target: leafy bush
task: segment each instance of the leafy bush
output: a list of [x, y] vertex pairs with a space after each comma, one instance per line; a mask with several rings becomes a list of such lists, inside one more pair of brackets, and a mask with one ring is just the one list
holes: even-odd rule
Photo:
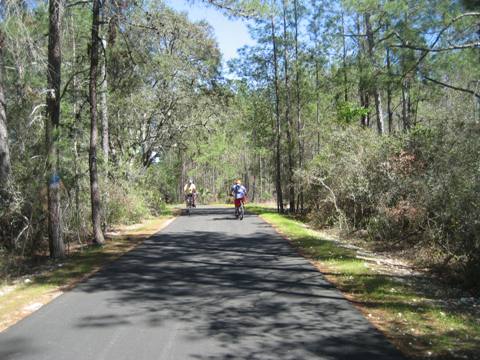
[[367, 229], [371, 239], [378, 244], [388, 247], [394, 245], [417, 248], [424, 256], [419, 260], [431, 266], [439, 268], [463, 280], [469, 286], [480, 286], [480, 166], [480, 145], [474, 132], [466, 126], [453, 123], [447, 126], [443, 124], [427, 128], [418, 126], [409, 133], [397, 136], [379, 137], [370, 130], [360, 131], [355, 125], [343, 129], [333, 128], [326, 132], [321, 152], [311, 163], [305, 173], [297, 174], [310, 196], [307, 200], [312, 220], [321, 225], [339, 224], [346, 230]]
[[108, 195], [105, 205], [105, 213], [108, 224], [130, 224], [138, 222], [151, 215], [149, 205], [145, 198], [145, 194], [129, 187], [119, 185], [121, 186], [111, 186]]
[[143, 195], [143, 197], [148, 207], [149, 213], [152, 215], [157, 216], [161, 214], [165, 211], [166, 207], [165, 201], [162, 194], [158, 190], [154, 189], [145, 189], [141, 192]]

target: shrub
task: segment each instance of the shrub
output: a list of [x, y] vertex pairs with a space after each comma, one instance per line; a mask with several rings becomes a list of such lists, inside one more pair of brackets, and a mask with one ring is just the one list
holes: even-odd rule
[[145, 194], [143, 194], [139, 191], [117, 183], [116, 186], [111, 186], [108, 195], [104, 210], [106, 218], [108, 224], [129, 224], [138, 222], [147, 217], [150, 216], [150, 208], [145, 198]]
[[316, 224], [324, 226], [336, 223], [348, 230], [367, 229], [371, 239], [386, 248], [393, 244], [405, 247], [417, 247], [420, 253], [429, 254], [418, 260], [433, 267], [439, 267], [451, 275], [461, 279], [468, 286], [480, 287], [480, 171], [480, 144], [475, 133], [463, 124], [452, 123], [448, 125], [441, 124], [427, 128], [418, 125], [407, 134], [380, 137], [370, 130], [360, 131], [356, 125], [342, 128], [331, 128], [324, 132], [323, 147], [304, 172], [297, 174], [309, 196], [306, 202], [310, 210], [310, 217]]

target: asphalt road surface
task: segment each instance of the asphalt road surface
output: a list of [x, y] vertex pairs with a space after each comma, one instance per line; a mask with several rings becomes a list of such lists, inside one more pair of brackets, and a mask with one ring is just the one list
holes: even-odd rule
[[324, 278], [310, 263], [298, 255], [285, 240], [278, 236], [271, 227], [256, 216], [246, 214], [244, 221], [234, 220], [232, 209], [216, 208], [196, 208], [191, 216], [181, 216], [161, 232], [72, 290], [56, 299], [27, 318], [0, 334], [0, 359], [71, 360], [99, 359], [118, 360], [156, 359], [169, 360], [283, 359], [296, 360], [307, 359], [392, 360], [403, 359], [387, 340], [335, 289]]

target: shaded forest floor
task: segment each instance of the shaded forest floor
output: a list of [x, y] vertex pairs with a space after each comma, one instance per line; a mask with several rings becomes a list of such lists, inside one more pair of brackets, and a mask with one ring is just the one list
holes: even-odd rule
[[[62, 261], [52, 261], [45, 256], [40, 256], [34, 261], [23, 261], [19, 259], [12, 259], [12, 255], [6, 255], [0, 258], [0, 264], [3, 268], [0, 280], [0, 332], [38, 309], [96, 272], [103, 266], [133, 249], [147, 238], [157, 232], [170, 223], [172, 216], [166, 215], [160, 217], [147, 220], [140, 224], [125, 226], [119, 226], [106, 234], [106, 242], [104, 246], [100, 247], [87, 244], [72, 246], [68, 256]], [[10, 265], [7, 270], [7, 261]]]
[[312, 229], [305, 223], [284, 215], [280, 215], [272, 208], [251, 204], [246, 209], [258, 214], [268, 222], [321, 271], [329, 281], [342, 291], [349, 300], [381, 331], [401, 350], [408, 356], [415, 359], [480, 359], [480, 300], [461, 290], [443, 282], [427, 272], [415, 270], [409, 263], [384, 252], [376, 253], [359, 246], [362, 242], [344, 239], [333, 231], [317, 231]]

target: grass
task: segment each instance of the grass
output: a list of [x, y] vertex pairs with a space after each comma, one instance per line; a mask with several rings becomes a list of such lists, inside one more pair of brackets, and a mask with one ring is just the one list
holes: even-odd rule
[[131, 250], [165, 225], [171, 216], [166, 215], [161, 217], [148, 220], [140, 225], [120, 227], [117, 231], [107, 238], [105, 245], [101, 247], [91, 246], [81, 248], [73, 254], [60, 262], [48, 262], [37, 274], [27, 277], [23, 277], [14, 283], [7, 284], [3, 288], [5, 293], [0, 296], [0, 332], [29, 314], [42, 305], [47, 303], [79, 282], [90, 276], [106, 264], [116, 259]]
[[380, 273], [366, 261], [357, 258], [355, 251], [345, 247], [340, 243], [327, 238], [322, 233], [309, 229], [304, 223], [276, 213], [275, 209], [267, 208], [254, 204], [249, 204], [247, 210], [258, 214], [271, 224], [293, 244], [301, 254], [308, 258], [324, 273], [328, 280], [343, 292], [365, 315], [378, 328], [400, 349], [411, 358], [448, 359], [462, 358], [478, 359], [480, 355], [480, 316], [468, 306], [452, 305], [447, 302], [442, 302], [428, 289], [430, 285], [429, 280], [413, 277], [401, 277], [390, 274]]

